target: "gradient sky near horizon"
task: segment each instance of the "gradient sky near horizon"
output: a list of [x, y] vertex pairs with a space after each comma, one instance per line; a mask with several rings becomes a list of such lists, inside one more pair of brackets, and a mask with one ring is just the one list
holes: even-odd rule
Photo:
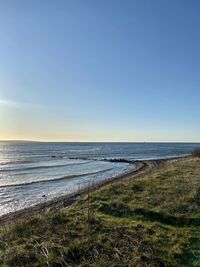
[[29, 0], [0, 0], [0, 140], [11, 139], [66, 141], [177, 141], [200, 142], [200, 1], [196, 0], [189, 1], [183, 0], [125, 0]]

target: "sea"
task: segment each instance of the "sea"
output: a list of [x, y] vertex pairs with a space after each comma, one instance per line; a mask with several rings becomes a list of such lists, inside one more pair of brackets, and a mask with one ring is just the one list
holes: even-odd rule
[[189, 155], [193, 149], [200, 146], [200, 144], [194, 143], [80, 143], [36, 142], [26, 142], [2, 141], [0, 144], [0, 216], [12, 212], [29, 207], [65, 195], [73, 193], [88, 186], [90, 184], [101, 182], [135, 169], [135, 164], [120, 162], [110, 162], [109, 160], [117, 159], [138, 160], [159, 159], [164, 158], [179, 157]]

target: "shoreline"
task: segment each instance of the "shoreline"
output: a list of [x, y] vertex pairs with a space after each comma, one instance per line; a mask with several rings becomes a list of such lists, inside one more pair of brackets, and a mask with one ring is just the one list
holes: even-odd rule
[[153, 170], [153, 169], [162, 167], [165, 163], [173, 161], [182, 160], [192, 157], [188, 155], [189, 156], [175, 157], [160, 159], [141, 160], [129, 161], [125, 159], [117, 159], [111, 162], [123, 162], [137, 165], [134, 169], [102, 181], [92, 184], [88, 187], [81, 189], [78, 191], [49, 200], [40, 203], [33, 206], [5, 214], [0, 216], [0, 227], [6, 224], [11, 224], [17, 220], [24, 218], [28, 218], [39, 213], [45, 213], [51, 211], [69, 207], [74, 203], [75, 203], [78, 198], [85, 194], [89, 192], [94, 191], [108, 184], [111, 184], [118, 181], [136, 178], [144, 176]]

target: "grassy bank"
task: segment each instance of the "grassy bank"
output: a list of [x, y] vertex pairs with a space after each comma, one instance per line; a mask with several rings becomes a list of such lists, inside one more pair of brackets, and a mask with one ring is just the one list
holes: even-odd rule
[[176, 266], [200, 266], [200, 159], [186, 159], [181, 161], [166, 163], [166, 166], [156, 170], [142, 178], [118, 182], [106, 186], [92, 193], [89, 193], [82, 197], [70, 208], [35, 216], [25, 220], [20, 220], [13, 225], [0, 228], [0, 266], [57, 266]]

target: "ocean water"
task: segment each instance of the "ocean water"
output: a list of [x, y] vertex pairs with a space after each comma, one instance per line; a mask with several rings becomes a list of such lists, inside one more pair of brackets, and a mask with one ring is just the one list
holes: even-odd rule
[[173, 157], [177, 157], [190, 154], [193, 149], [200, 146], [200, 144], [182, 143], [53, 143], [31, 142], [0, 142], [0, 216], [4, 214], [28, 207], [65, 194], [69, 194], [87, 186], [92, 183], [97, 183], [103, 180], [108, 179], [128, 171], [134, 169], [134, 164], [104, 161], [104, 159], [113, 159], [120, 158], [134, 160], [153, 159]]

